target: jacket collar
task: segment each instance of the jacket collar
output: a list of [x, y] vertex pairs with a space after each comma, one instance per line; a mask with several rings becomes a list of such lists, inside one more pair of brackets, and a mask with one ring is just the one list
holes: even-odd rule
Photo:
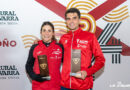
[[[39, 40], [41, 41], [38, 41], [38, 44], [41, 46], [46, 47], [43, 42], [43, 40]], [[56, 43], [56, 42], [54, 39], [50, 44], [49, 47], [54, 46], [52, 45]]]

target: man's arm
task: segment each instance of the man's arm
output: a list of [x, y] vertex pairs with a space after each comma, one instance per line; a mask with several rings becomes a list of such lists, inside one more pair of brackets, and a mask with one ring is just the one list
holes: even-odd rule
[[103, 67], [105, 63], [105, 59], [99, 44], [97, 39], [95, 35], [93, 35], [93, 39], [92, 43], [91, 47], [92, 45], [91, 49], [92, 47], [92, 52], [95, 58], [95, 62], [94, 62], [93, 66], [89, 67], [86, 71], [87, 72], [87, 76], [90, 76], [99, 70]]
[[94, 56], [95, 57], [95, 61], [94, 65], [90, 67], [86, 70], [80, 71], [76, 73], [80, 73], [82, 75], [77, 75], [76, 77], [84, 80], [87, 76], [90, 76], [95, 73], [103, 67], [105, 62], [105, 59], [102, 52], [99, 44], [96, 37], [95, 36], [94, 34], [93, 37], [93, 38], [91, 46], [92, 46], [91, 49]]

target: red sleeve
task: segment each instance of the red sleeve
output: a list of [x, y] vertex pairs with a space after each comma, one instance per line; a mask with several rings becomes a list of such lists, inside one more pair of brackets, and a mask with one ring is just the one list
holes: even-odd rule
[[87, 76], [89, 76], [93, 74], [99, 70], [103, 67], [105, 63], [105, 59], [99, 44], [95, 35], [93, 35], [93, 38], [91, 48], [93, 49], [91, 49], [93, 54], [95, 58], [95, 62], [94, 63], [91, 67], [86, 70], [87, 74]]

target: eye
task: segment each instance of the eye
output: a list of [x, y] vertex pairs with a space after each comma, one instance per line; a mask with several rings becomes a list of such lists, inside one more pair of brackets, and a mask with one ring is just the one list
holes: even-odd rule
[[66, 20], [70, 20], [70, 18], [66, 18]]
[[53, 31], [49, 29], [48, 32], [52, 32]]
[[73, 17], [73, 19], [77, 19], [77, 17]]
[[42, 32], [46, 32], [45, 28], [44, 30], [43, 28]]

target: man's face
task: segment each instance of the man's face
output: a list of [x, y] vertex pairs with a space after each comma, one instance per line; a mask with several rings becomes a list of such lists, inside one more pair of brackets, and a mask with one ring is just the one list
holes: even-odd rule
[[66, 23], [68, 28], [73, 31], [77, 30], [79, 28], [80, 18], [79, 18], [77, 13], [68, 13], [66, 16]]

